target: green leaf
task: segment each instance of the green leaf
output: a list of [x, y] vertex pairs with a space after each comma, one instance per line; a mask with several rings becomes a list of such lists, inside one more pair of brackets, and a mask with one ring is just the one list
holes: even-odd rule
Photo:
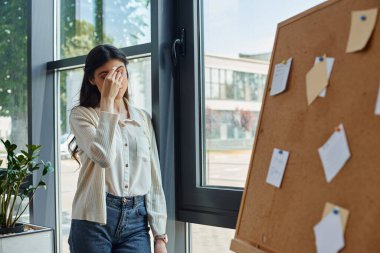
[[17, 145], [16, 144], [12, 144], [8, 146], [8, 152], [12, 152], [17, 149]]
[[34, 171], [39, 169], [39, 163], [37, 163], [34, 161], [30, 161], [29, 164], [29, 169], [30, 171]]
[[31, 157], [31, 160], [33, 160], [39, 157], [38, 153], [37, 155]]
[[17, 156], [18, 161], [21, 163], [25, 163], [26, 161], [25, 156], [21, 154]]
[[33, 192], [31, 191], [35, 188], [31, 185], [28, 185], [30, 186], [26, 188], [22, 191], [22, 195], [24, 196], [28, 196], [30, 192]]
[[38, 184], [37, 187], [37, 188], [42, 187], [46, 190], [46, 183], [45, 182], [41, 180]]
[[27, 144], [26, 146], [28, 149], [29, 150], [33, 153], [40, 150], [41, 146], [42, 145], [33, 145], [35, 144], [29, 145]]
[[29, 153], [23, 150], [21, 150], [21, 153], [26, 157], [29, 159], [30, 159], [30, 157]]
[[52, 172], [53, 170], [54, 172], [54, 168], [52, 167], [50, 162], [46, 162], [48, 163], [44, 164], [43, 176], [45, 176], [47, 174]]

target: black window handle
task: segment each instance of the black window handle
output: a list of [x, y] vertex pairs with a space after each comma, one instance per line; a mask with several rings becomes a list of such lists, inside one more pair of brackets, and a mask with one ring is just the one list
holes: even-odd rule
[[177, 52], [182, 56], [184, 57], [185, 55], [185, 29], [183, 28], [179, 31], [179, 35], [177, 39], [175, 39], [172, 45], [172, 53], [171, 51], [172, 61], [174, 66], [177, 66], [178, 60]]

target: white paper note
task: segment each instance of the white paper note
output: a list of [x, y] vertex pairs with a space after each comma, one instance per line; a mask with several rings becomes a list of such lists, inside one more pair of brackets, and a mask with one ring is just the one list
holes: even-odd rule
[[289, 156], [289, 152], [275, 148], [273, 151], [271, 160], [267, 176], [266, 182], [269, 184], [273, 185], [278, 188], [280, 188], [287, 162]]
[[285, 91], [291, 66], [292, 62], [292, 58], [289, 58], [286, 62], [285, 64], [281, 63], [275, 65], [274, 74], [273, 78], [270, 92], [270, 96], [272, 96], [276, 95]]
[[[332, 70], [335, 59], [336, 58], [330, 57], [326, 57], [324, 58], [327, 62], [327, 78], [329, 81], [331, 74]], [[326, 88], [318, 95], [321, 97], [325, 97], [326, 95], [327, 90]], [[314, 65], [318, 63], [319, 62], [321, 57], [317, 57], [316, 56]]]
[[332, 135], [324, 145], [318, 149], [324, 170], [327, 182], [331, 182], [332, 180], [338, 173], [343, 167], [350, 157], [350, 152], [343, 124], [340, 124], [336, 131]]
[[375, 115], [380, 115], [380, 84], [379, 87], [377, 99], [375, 110]]
[[338, 210], [333, 210], [314, 227], [314, 232], [316, 245], [317, 249], [317, 253], [336, 253], [340, 251], [345, 245], [344, 236], [340, 218]]

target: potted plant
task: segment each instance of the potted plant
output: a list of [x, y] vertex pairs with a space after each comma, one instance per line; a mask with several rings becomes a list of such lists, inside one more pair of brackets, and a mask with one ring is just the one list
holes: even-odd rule
[[[31, 202], [37, 189], [40, 188], [46, 188], [46, 184], [43, 179], [43, 177], [52, 172], [53, 168], [49, 162], [39, 161], [39, 153], [41, 146], [33, 145], [26, 145], [27, 150], [21, 150], [20, 153], [16, 153], [17, 146], [8, 140], [1, 140], [7, 152], [7, 163], [5, 168], [1, 168], [4, 161], [0, 160], [0, 234], [19, 233], [24, 232], [24, 227], [28, 224], [18, 223], [21, 216], [25, 211]], [[42, 168], [42, 172], [37, 185], [33, 185], [33, 183], [29, 181], [31, 176], [40, 171]], [[21, 202], [29, 197], [26, 205], [22, 207]]]

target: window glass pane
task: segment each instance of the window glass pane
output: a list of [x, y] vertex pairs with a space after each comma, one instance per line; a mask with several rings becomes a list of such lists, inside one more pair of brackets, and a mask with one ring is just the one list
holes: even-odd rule
[[136, 106], [145, 109], [152, 116], [152, 105], [151, 96], [152, 98], [151, 89], [151, 60], [150, 56], [145, 58], [137, 59], [129, 61], [128, 70], [130, 74], [129, 89], [130, 87], [130, 99], [132, 103]]
[[60, 24], [59, 28], [60, 34], [60, 38], [59, 45], [61, 58], [66, 58], [85, 54], [96, 45], [103, 43], [111, 44], [117, 47], [126, 47], [150, 42], [151, 38], [150, 31], [150, 0], [115, 0], [111, 1], [99, 0], [61, 0], [60, 7]]
[[234, 229], [229, 229], [217, 227], [195, 224], [190, 224], [192, 244], [191, 245], [191, 253], [228, 253], [233, 252], [229, 250], [229, 249], [232, 238], [234, 237], [235, 231]]
[[[324, 1], [320, 0], [301, 1], [291, 0], [286, 2], [279, 0], [260, 1], [256, 0], [203, 0], [202, 5], [202, 15], [200, 24], [204, 27], [198, 29], [204, 32], [202, 44], [204, 54], [202, 58], [207, 80], [202, 84], [204, 92], [204, 104], [202, 121], [204, 129], [202, 138], [205, 143], [203, 154], [204, 171], [202, 181], [204, 185], [209, 185], [243, 187], [248, 167], [266, 79], [269, 66], [269, 61], [274, 41], [277, 24], [286, 19]], [[208, 82], [209, 70], [211, 77], [211, 83]]]
[[[68, 147], [68, 143], [72, 137], [69, 125], [69, 117], [70, 111], [73, 106], [78, 105], [79, 100], [79, 92], [83, 76], [83, 68], [72, 70], [62, 71], [59, 76], [60, 100], [59, 104], [60, 110], [60, 133], [59, 137], [60, 143], [59, 147], [61, 160], [60, 161], [60, 169], [58, 170], [60, 174], [61, 188], [60, 196], [61, 202], [61, 227], [62, 239], [61, 243], [62, 247], [62, 252], [69, 253], [68, 239], [71, 221], [71, 209], [73, 200], [77, 185], [76, 185], [80, 170], [76, 161], [71, 159]], [[151, 59], [148, 57], [130, 61], [127, 67], [130, 75], [129, 83], [131, 103], [138, 107], [142, 108], [151, 114], [151, 77], [150, 73], [151, 69]]]
[[[28, 96], [27, 91], [27, 66], [28, 59], [27, 50], [27, 1], [21, 0], [16, 0], [12, 1], [6, 0], [0, 0], [0, 80], [0, 139], [9, 140], [18, 146], [17, 152], [21, 149], [25, 149], [28, 142], [28, 123], [27, 118], [28, 114], [27, 107]], [[6, 167], [6, 152], [2, 143], [0, 143], [0, 160], [3, 160], [1, 167]], [[22, 221], [29, 222], [29, 210], [26, 210], [22, 217]], [[27, 203], [29, 199], [24, 199], [23, 206]], [[17, 211], [18, 205], [15, 209]]]

